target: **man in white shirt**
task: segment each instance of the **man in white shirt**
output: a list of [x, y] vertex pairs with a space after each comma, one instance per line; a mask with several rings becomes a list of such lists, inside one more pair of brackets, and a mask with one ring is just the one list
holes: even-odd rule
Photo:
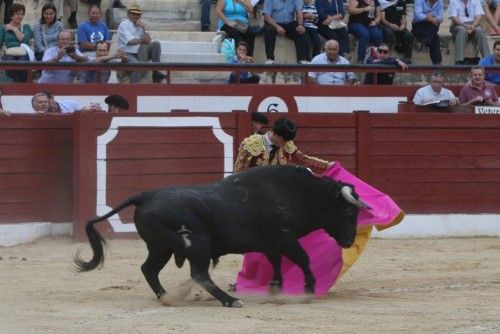
[[[356, 75], [352, 72], [308, 72], [308, 78], [309, 82], [324, 85], [336, 85], [355, 84], [357, 80]], [[345, 58], [339, 55], [339, 43], [335, 40], [328, 40], [325, 44], [325, 52], [322, 53], [316, 56], [312, 59], [311, 64], [338, 65], [349, 64], [349, 61]]]
[[467, 39], [472, 38], [476, 48], [478, 48], [483, 58], [490, 55], [490, 52], [485, 32], [480, 25], [484, 12], [480, 0], [451, 0], [448, 10], [451, 21], [450, 31], [454, 38], [455, 64], [460, 65], [464, 65], [464, 52]]
[[427, 105], [441, 102], [442, 101], [449, 101], [449, 105], [455, 105], [458, 103], [458, 99], [455, 96], [452, 91], [443, 87], [445, 80], [444, 73], [441, 71], [434, 71], [431, 76], [430, 84], [424, 86], [417, 90], [413, 100], [414, 104], [419, 105]]
[[[75, 49], [74, 43], [74, 37], [72, 31], [62, 30], [57, 34], [57, 45], [46, 50], [43, 56], [43, 62], [87, 62], [88, 57], [84, 55], [77, 49]], [[71, 70], [43, 70], [42, 75], [38, 81], [39, 83], [73, 84], [77, 71]]]
[[[129, 63], [135, 63], [139, 62], [139, 56], [140, 48], [146, 48], [145, 53], [147, 56], [147, 60], [151, 60], [153, 62], [160, 62], [161, 52], [161, 44], [157, 41], [152, 41], [150, 36], [144, 23], [141, 19], [142, 12], [139, 5], [134, 4], [129, 7], [127, 12], [128, 18], [121, 22], [118, 28], [118, 48], [125, 51]], [[138, 83], [142, 78], [144, 72], [133, 72], [130, 79], [130, 83]], [[165, 77], [165, 75], [157, 71], [153, 71], [153, 82], [160, 84]]]

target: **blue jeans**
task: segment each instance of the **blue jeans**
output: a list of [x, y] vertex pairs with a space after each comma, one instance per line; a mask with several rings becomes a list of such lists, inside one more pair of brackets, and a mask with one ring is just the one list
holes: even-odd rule
[[358, 40], [358, 46], [357, 50], [358, 58], [358, 62], [363, 61], [365, 57], [366, 50], [370, 42], [375, 46], [379, 46], [383, 41], [383, 37], [382, 32], [379, 26], [366, 26], [360, 23], [350, 23], [348, 26], [349, 33], [355, 36]]
[[210, 27], [211, 21], [210, 23], [210, 18], [211, 0], [201, 0], [201, 16], [200, 20], [202, 29], [206, 29]]

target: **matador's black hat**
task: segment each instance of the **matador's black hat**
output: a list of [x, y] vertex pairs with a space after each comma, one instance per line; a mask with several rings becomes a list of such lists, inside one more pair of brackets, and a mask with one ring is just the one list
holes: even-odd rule
[[293, 140], [295, 137], [297, 130], [297, 128], [295, 124], [291, 121], [285, 118], [281, 118], [276, 120], [274, 124], [273, 131], [276, 135], [278, 135], [282, 137], [286, 140]]
[[252, 112], [251, 116], [251, 120], [259, 123], [267, 125], [269, 122], [268, 118], [266, 116], [259, 112]]
[[111, 95], [105, 98], [105, 103], [111, 105], [127, 110], [129, 109], [129, 104], [127, 100], [121, 96], [119, 95]]

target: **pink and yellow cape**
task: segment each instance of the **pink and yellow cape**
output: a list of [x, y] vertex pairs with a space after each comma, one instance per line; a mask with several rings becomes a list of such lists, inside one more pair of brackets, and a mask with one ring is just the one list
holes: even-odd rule
[[[358, 218], [358, 226], [354, 244], [349, 249], [343, 249], [323, 230], [314, 231], [298, 240], [309, 256], [312, 270], [316, 279], [315, 295], [320, 296], [326, 294], [339, 278], [352, 266], [364, 249], [370, 237], [373, 225], [379, 230], [388, 228], [399, 223], [404, 218], [404, 213], [390, 197], [352, 175], [337, 162], [323, 174], [333, 179], [354, 185], [356, 191], [362, 200], [370, 206], [373, 210], [361, 209]], [[255, 293], [264, 294], [268, 293], [269, 285], [273, 275], [273, 270], [271, 265], [264, 254], [254, 252], [245, 254], [241, 271], [237, 274], [236, 291], [240, 293]], [[304, 277], [301, 269], [284, 256], [282, 262], [283, 285], [282, 292], [286, 294], [302, 294], [304, 290]]]

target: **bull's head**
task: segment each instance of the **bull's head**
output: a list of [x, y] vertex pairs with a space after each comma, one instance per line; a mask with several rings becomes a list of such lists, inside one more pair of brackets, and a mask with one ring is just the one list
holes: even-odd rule
[[367, 204], [363, 202], [353, 190], [351, 186], [344, 185], [341, 189], [338, 198], [338, 206], [336, 212], [338, 212], [337, 223], [337, 230], [335, 234], [337, 243], [344, 248], [349, 248], [354, 242], [357, 226], [358, 213], [360, 208], [372, 209]]

